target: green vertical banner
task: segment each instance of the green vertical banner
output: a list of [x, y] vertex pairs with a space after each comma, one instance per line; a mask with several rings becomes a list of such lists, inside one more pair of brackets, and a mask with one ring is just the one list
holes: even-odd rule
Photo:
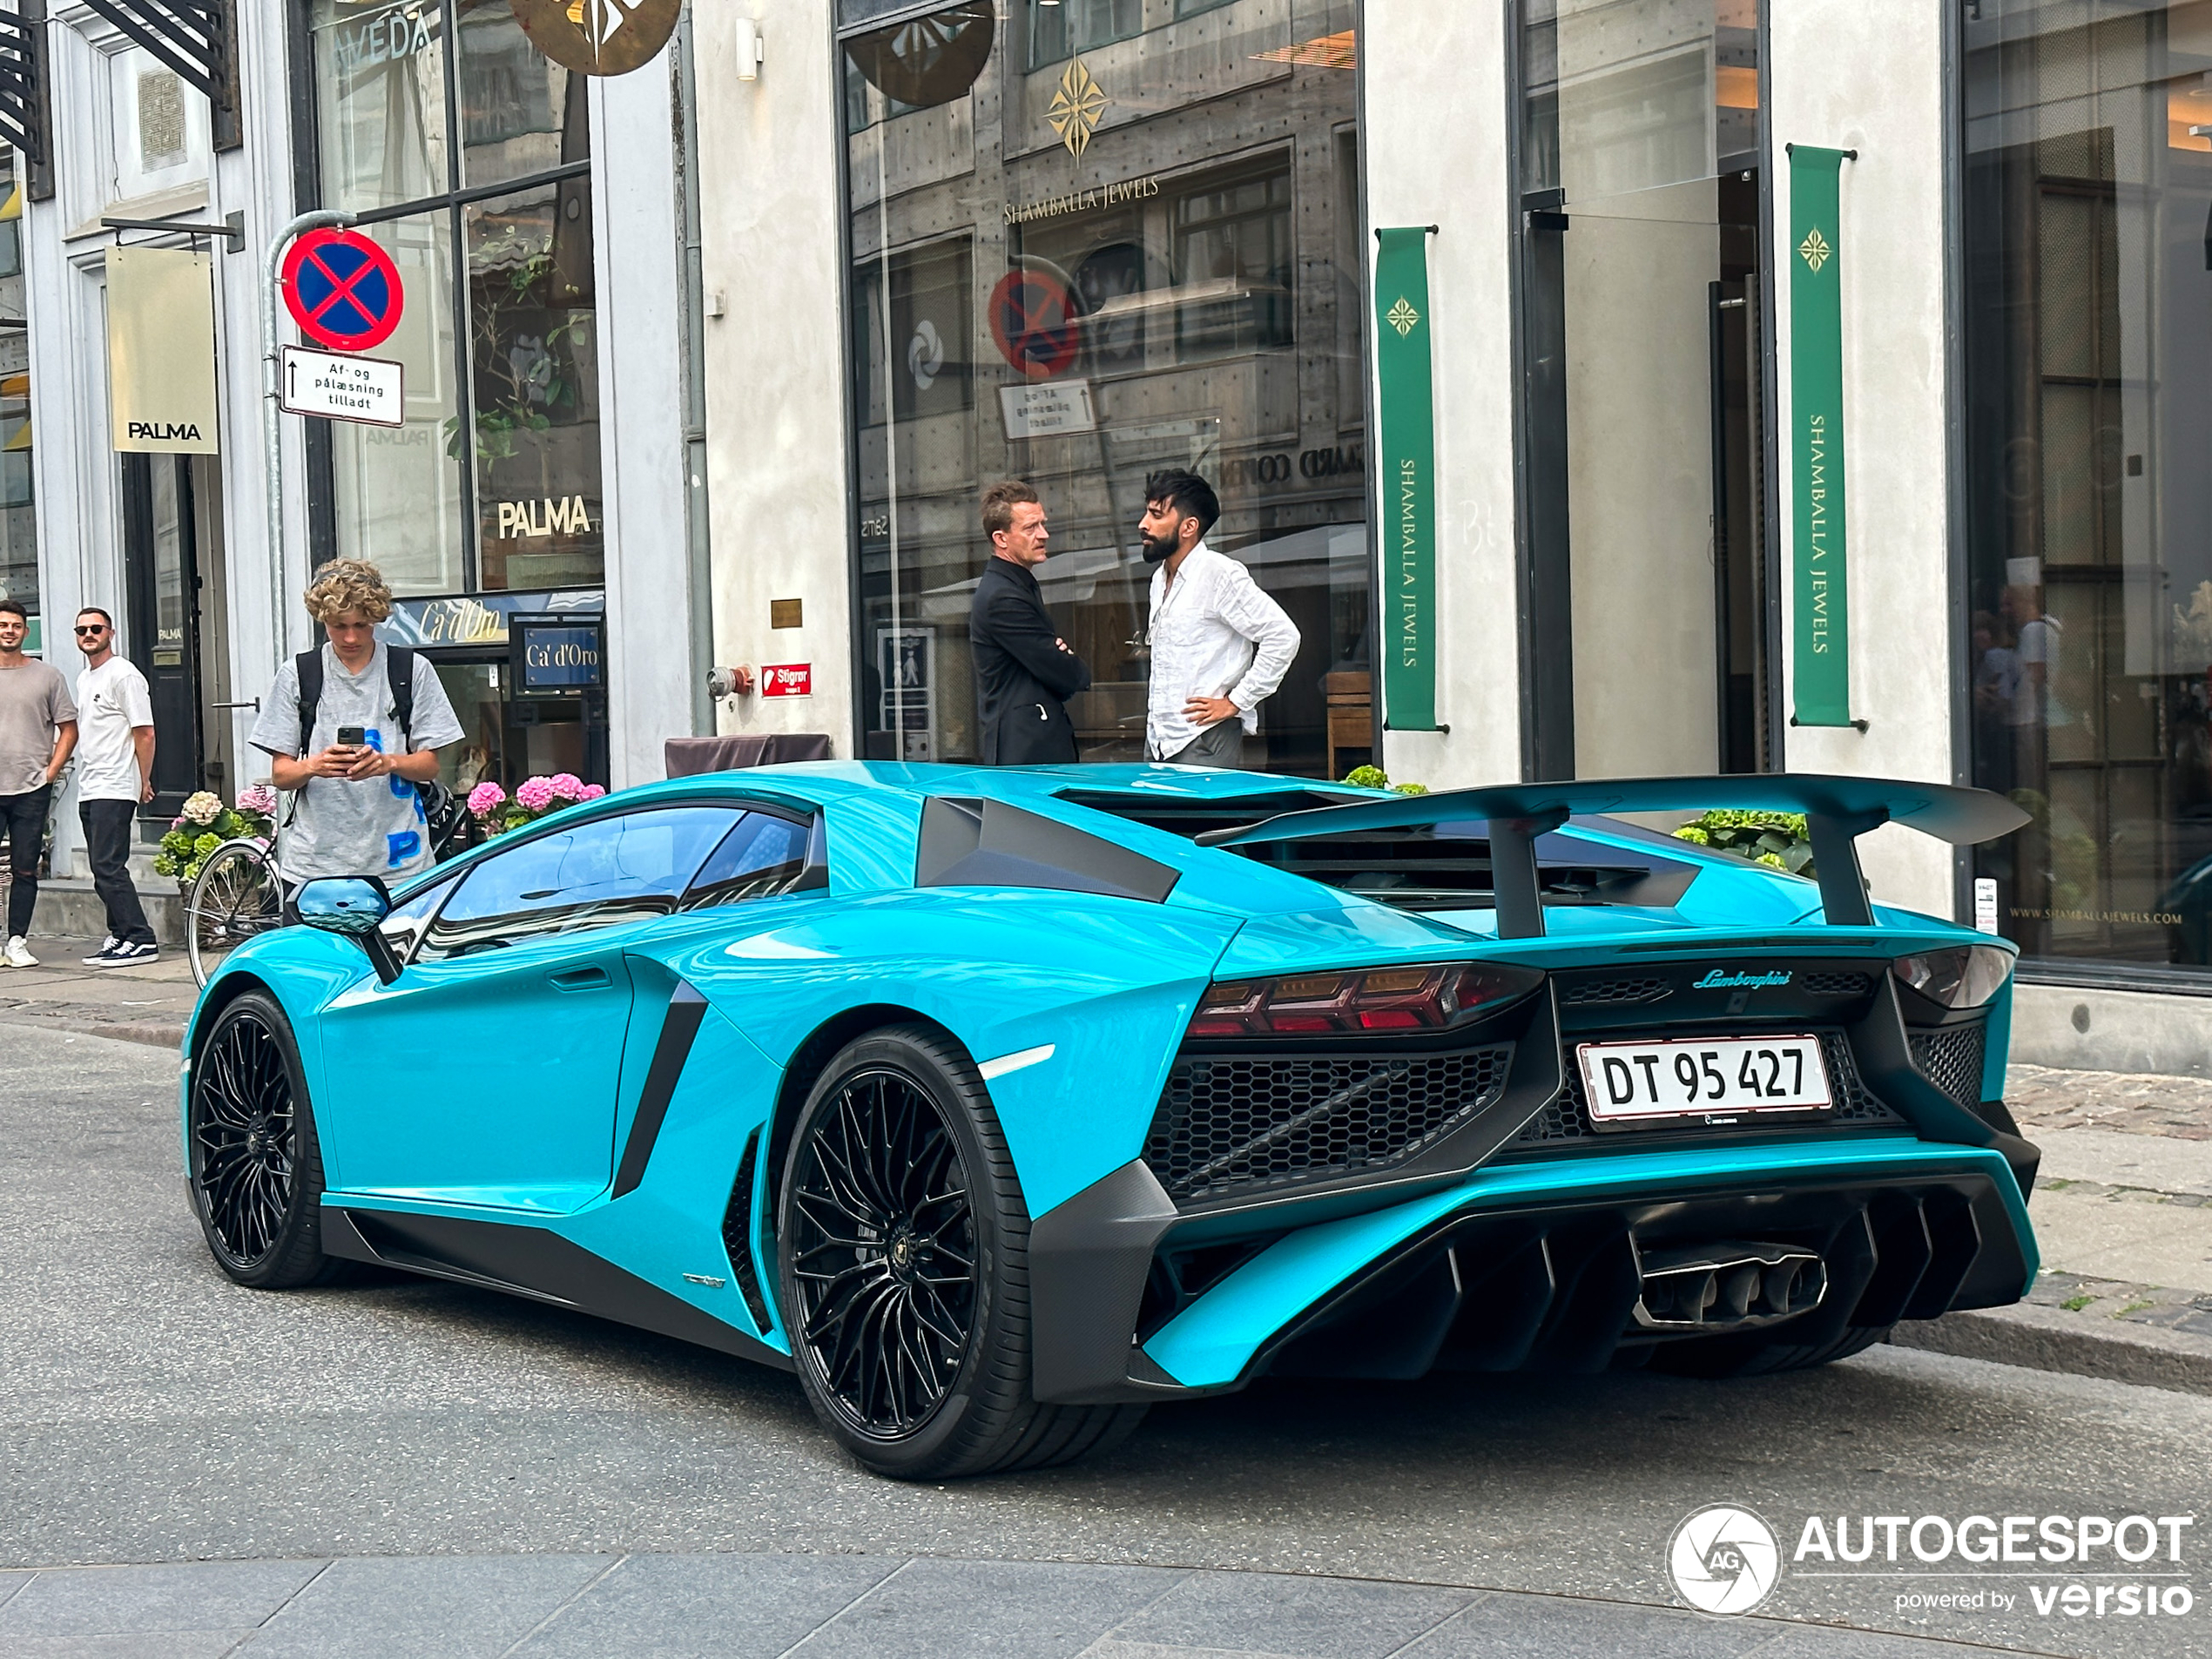
[[1791, 448], [1794, 725], [1840, 727], [1853, 725], [1850, 706], [1842, 337], [1838, 213], [1840, 162], [1851, 152], [1796, 144], [1789, 147], [1791, 181]]
[[1436, 731], [1434, 436], [1426, 227], [1379, 228], [1374, 287], [1378, 317], [1377, 374], [1379, 388], [1381, 586], [1379, 595], [1386, 727], [1396, 731]]

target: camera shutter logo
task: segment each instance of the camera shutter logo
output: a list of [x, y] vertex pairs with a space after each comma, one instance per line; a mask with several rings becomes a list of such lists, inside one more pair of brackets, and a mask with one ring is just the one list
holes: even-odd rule
[[1760, 1517], [1747, 1509], [1728, 1505], [1711, 1505], [1693, 1513], [1676, 1529], [1669, 1547], [1668, 1567], [1673, 1583], [1684, 1602], [1698, 1611], [1717, 1615], [1741, 1615], [1753, 1610], [1767, 1598], [1781, 1575], [1781, 1552], [1774, 1532]]

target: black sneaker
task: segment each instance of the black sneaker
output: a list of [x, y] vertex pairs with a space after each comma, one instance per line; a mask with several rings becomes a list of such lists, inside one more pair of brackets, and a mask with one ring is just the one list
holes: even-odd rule
[[91, 968], [151, 963], [158, 960], [158, 946], [153, 942], [136, 943], [117, 941], [94, 955], [84, 960], [84, 965]]

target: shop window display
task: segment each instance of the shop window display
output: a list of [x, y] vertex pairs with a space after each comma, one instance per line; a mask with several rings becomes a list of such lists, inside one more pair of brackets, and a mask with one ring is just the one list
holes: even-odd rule
[[1246, 750], [1247, 764], [1309, 775], [1339, 773], [1371, 758], [1372, 715], [1354, 7], [1330, 0], [1082, 0], [1051, 6], [1030, 0], [1000, 15], [968, 3], [844, 38], [861, 606], [858, 645], [865, 753], [943, 761], [980, 757], [967, 618], [989, 547], [977, 519], [980, 492], [1008, 475], [1035, 486], [1049, 515], [1052, 556], [1038, 572], [1046, 604], [1093, 681], [1069, 706], [1085, 760], [1140, 759], [1146, 705], [1149, 578], [1137, 531], [1147, 474], [1165, 467], [1193, 469], [1216, 486], [1224, 510], [1208, 543], [1245, 564], [1298, 624], [1304, 644]]
[[2212, 968], [2212, 545], [2205, 538], [2212, 482], [2197, 460], [2212, 409], [2212, 266], [2205, 233], [2212, 203], [2212, 4], [2027, 3], [1987, 0], [1966, 20], [1964, 266], [1971, 751], [1974, 781], [2008, 793], [2033, 815], [2030, 826], [1975, 853], [1974, 874], [1992, 886], [2000, 927], [2028, 956], [2077, 974]]

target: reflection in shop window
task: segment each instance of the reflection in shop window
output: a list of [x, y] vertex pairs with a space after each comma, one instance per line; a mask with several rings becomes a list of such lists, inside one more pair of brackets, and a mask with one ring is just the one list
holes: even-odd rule
[[[1190, 467], [1214, 482], [1224, 508], [1210, 544], [1244, 563], [1298, 624], [1305, 644], [1278, 692], [1264, 705], [1246, 763], [1293, 773], [1339, 775], [1369, 759], [1373, 714], [1366, 506], [1364, 267], [1357, 196], [1355, 7], [1345, 0], [1202, 7], [1165, 0], [1095, 0], [1050, 6], [1024, 2], [1001, 39], [986, 6], [960, 5], [845, 40], [861, 624], [857, 647], [867, 754], [968, 760], [980, 755], [967, 619], [989, 548], [976, 520], [981, 490], [1008, 475], [1033, 483], [1049, 514], [1052, 555], [1036, 574], [1057, 627], [1092, 673], [1069, 710], [1086, 761], [1141, 758], [1147, 686], [1150, 579], [1136, 532], [1148, 472]], [[1069, 125], [1061, 61], [1083, 51], [1094, 122]], [[1211, 14], [1195, 30], [1177, 19], [1201, 9]]]
[[2000, 927], [2033, 956], [2204, 970], [2212, 967], [2212, 546], [2202, 530], [2212, 509], [2212, 479], [2199, 460], [2212, 419], [2212, 315], [2204, 230], [2212, 205], [2212, 97], [2203, 77], [2212, 7], [2202, 3], [2047, 8], [1991, 0], [1965, 21], [1967, 123], [1963, 203], [1972, 747], [1975, 782], [2008, 793], [2033, 819], [2019, 833], [1975, 852], [1975, 875], [1994, 887]]
[[316, 66], [317, 141], [321, 158], [324, 206], [358, 212], [412, 202], [443, 192], [448, 188], [443, 22], [441, 8], [408, 0], [385, 5], [352, 3], [349, 0], [314, 0], [309, 31]]
[[1028, 64], [1033, 69], [1059, 62], [1076, 53], [1135, 37], [1143, 30], [1143, 0], [1028, 0]]
[[461, 0], [455, 8], [458, 17], [457, 101], [462, 124], [462, 182], [469, 188], [518, 179], [589, 158], [584, 80], [536, 51], [505, 0]]
[[475, 475], [481, 585], [485, 591], [593, 585], [604, 577], [604, 554], [594, 286], [589, 179], [581, 178], [465, 209], [473, 419], [466, 439], [455, 421], [448, 441], [450, 454], [472, 454]]
[[40, 599], [33, 478], [27, 329], [19, 325], [26, 314], [19, 239], [23, 201], [10, 151], [0, 161], [0, 319], [19, 326], [0, 327], [0, 597], [15, 600], [36, 617]]

